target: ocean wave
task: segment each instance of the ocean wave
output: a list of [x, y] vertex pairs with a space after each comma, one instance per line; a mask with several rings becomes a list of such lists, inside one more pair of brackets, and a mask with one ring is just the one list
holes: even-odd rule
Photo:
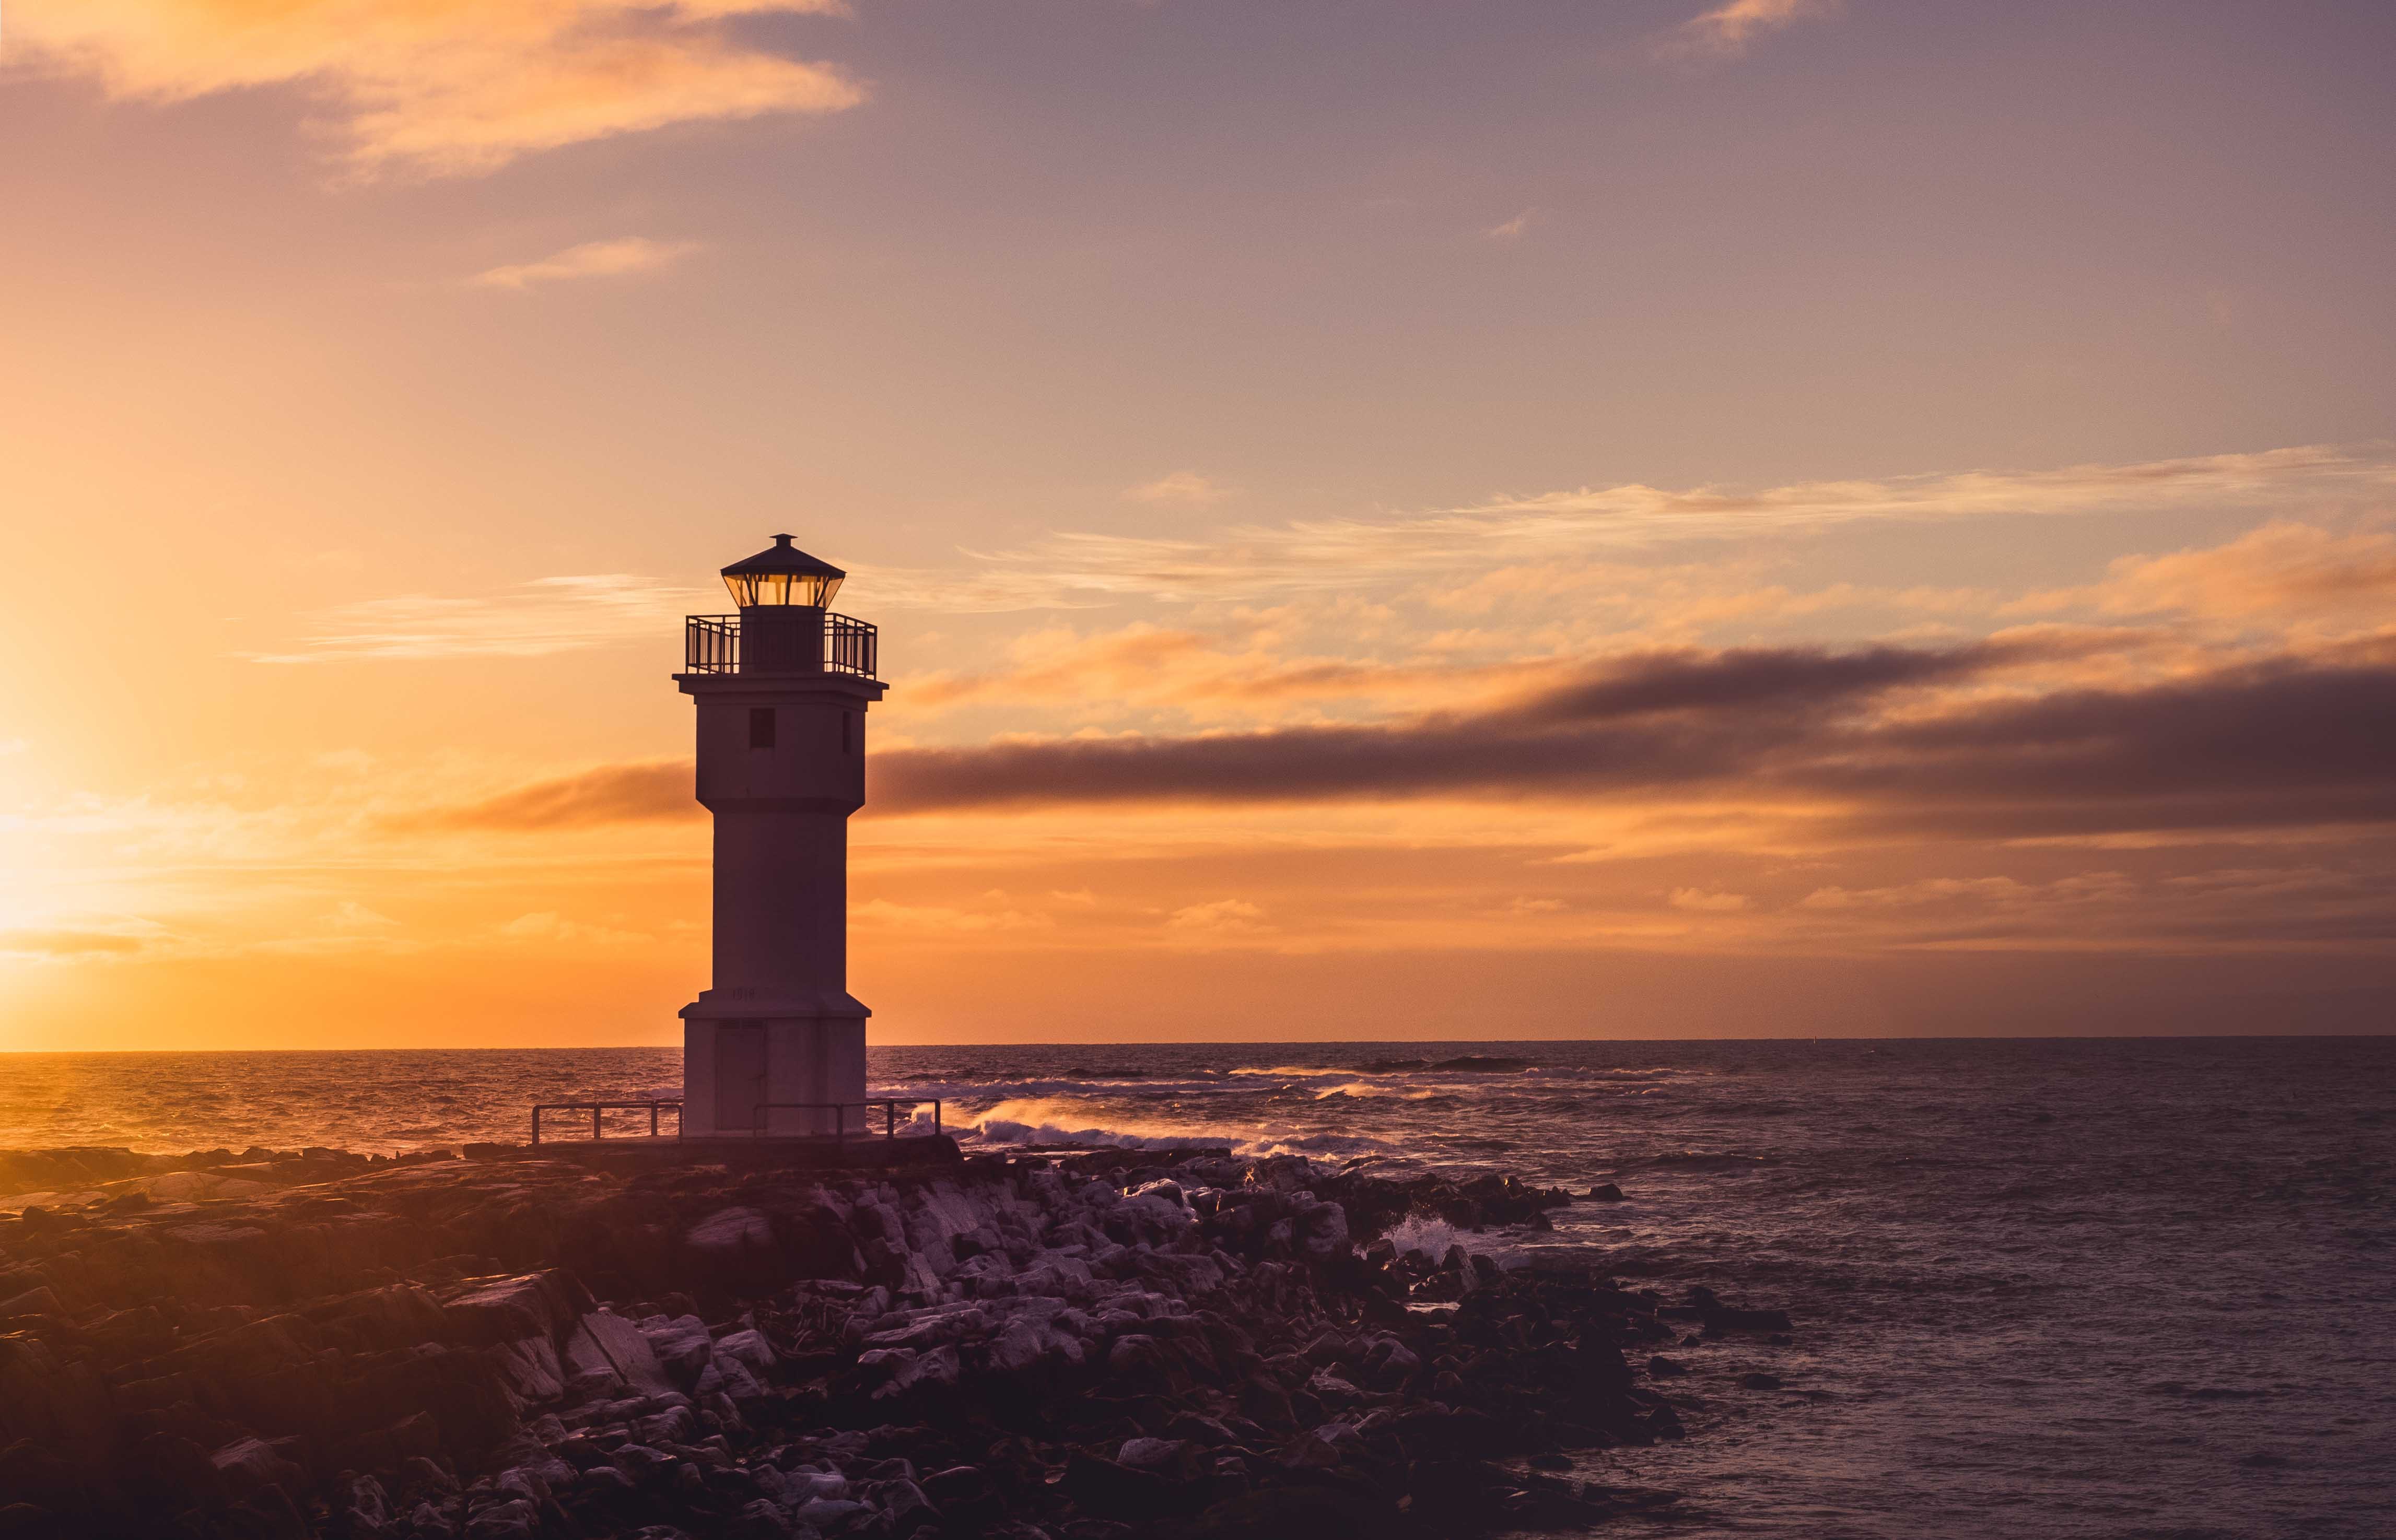
[[1000, 1103], [974, 1120], [958, 1136], [986, 1143], [1021, 1145], [1078, 1145], [1098, 1148], [1164, 1148], [1192, 1145], [1223, 1145], [1242, 1155], [1301, 1154], [1318, 1156], [1403, 1155], [1401, 1148], [1370, 1135], [1264, 1126], [1227, 1127], [1174, 1121], [1144, 1121], [1057, 1098], [1022, 1098]]
[[[965, 1078], [940, 1081], [917, 1081], [911, 1077], [907, 1082], [878, 1085], [868, 1093], [874, 1098], [906, 1099], [915, 1097], [962, 1103], [987, 1100], [1067, 1097], [1104, 1091], [1116, 1082], [1076, 1078], [1016, 1079]], [[1163, 1098], [1177, 1095], [1223, 1095], [1225, 1088], [1218, 1081], [1143, 1080], [1122, 1083], [1129, 1094], [1145, 1098]]]
[[1420, 1249], [1435, 1259], [1444, 1259], [1448, 1247], [1466, 1242], [1467, 1233], [1444, 1219], [1409, 1214], [1384, 1233], [1402, 1255], [1410, 1249]]
[[1752, 1169], [1768, 1163], [1765, 1156], [1749, 1154], [1682, 1150], [1622, 1162], [1622, 1169], [1677, 1170], [1710, 1171]]
[[[890, 1078], [889, 1084], [912, 1088], [947, 1084], [1002, 1086], [1014, 1088], [1057, 1081], [1076, 1083], [1148, 1085], [1158, 1082], [1161, 1072], [1133, 1066], [1076, 1064], [1037, 1072], [985, 1069], [960, 1069], [914, 1071]], [[1179, 1072], [1191, 1083], [1220, 1088], [1221, 1072], [1190, 1069]]]
[[962, 1141], [970, 1137], [984, 1143], [1036, 1146], [1081, 1146], [1096, 1148], [1164, 1148], [1229, 1142], [1194, 1135], [1141, 1135], [1098, 1128], [1070, 1128], [1053, 1123], [1032, 1124], [1006, 1119], [986, 1119], [957, 1135]]
[[1429, 1100], [1443, 1094], [1433, 1089], [1407, 1090], [1398, 1086], [1386, 1086], [1364, 1082], [1351, 1082], [1346, 1083], [1314, 1092], [1314, 1099], [1320, 1101], [1334, 1097], [1370, 1098], [1394, 1097], [1413, 1101]]
[[1397, 1058], [1368, 1061], [1361, 1067], [1363, 1072], [1373, 1074], [1431, 1072], [1507, 1073], [1526, 1071], [1539, 1067], [1536, 1061], [1519, 1057], [1466, 1055], [1435, 1061], [1418, 1058]]
[[1256, 1131], [1247, 1134], [1195, 1131], [1184, 1134], [1135, 1133], [1107, 1128], [1070, 1128], [1053, 1123], [1031, 1124], [1006, 1120], [984, 1120], [960, 1139], [986, 1144], [1155, 1149], [1221, 1146], [1237, 1155], [1252, 1157], [1290, 1154], [1322, 1157], [1395, 1156], [1404, 1153], [1396, 1147], [1366, 1135]]

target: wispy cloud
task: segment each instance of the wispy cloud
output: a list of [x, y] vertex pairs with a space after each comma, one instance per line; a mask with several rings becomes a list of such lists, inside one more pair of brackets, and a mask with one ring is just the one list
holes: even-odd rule
[[1695, 17], [1677, 28], [1664, 47], [1666, 53], [1735, 55], [1744, 51], [1751, 41], [1764, 34], [1782, 30], [1805, 20], [1826, 18], [1837, 13], [1840, 0], [1732, 0]]
[[543, 944], [618, 946], [644, 943], [654, 939], [649, 936], [601, 924], [592, 924], [568, 919], [554, 911], [545, 910], [526, 913], [497, 927], [499, 936], [510, 942]]
[[339, 901], [333, 910], [320, 917], [320, 924], [327, 930], [344, 934], [365, 934], [393, 931], [402, 928], [398, 922], [353, 899]]
[[532, 657], [671, 632], [673, 623], [707, 596], [704, 592], [620, 573], [545, 578], [500, 593], [471, 598], [413, 594], [362, 601], [323, 612], [293, 650], [257, 657], [257, 662], [303, 664], [362, 658], [436, 658], [499, 656]]
[[881, 898], [854, 906], [849, 911], [852, 921], [865, 926], [900, 930], [957, 933], [1032, 931], [1055, 928], [1054, 917], [1014, 908], [967, 909], [951, 906], [908, 906]]
[[1231, 495], [1230, 489], [1195, 471], [1187, 470], [1174, 471], [1157, 479], [1127, 489], [1125, 496], [1136, 500], [1151, 503], [1175, 503], [1202, 506], [1217, 502]]
[[606, 764], [532, 782], [476, 802], [384, 815], [381, 827], [398, 833], [514, 832], [595, 827], [611, 824], [694, 818], [699, 816], [693, 766], [686, 760], [659, 760]]
[[1101, 698], [1113, 703], [1272, 710], [1307, 702], [1404, 698], [1419, 706], [1479, 696], [1509, 684], [1526, 685], [1558, 670], [1554, 659], [1509, 659], [1479, 667], [1439, 657], [1387, 661], [1288, 655], [1274, 648], [1272, 636], [1250, 633], [1236, 646], [1205, 633], [1138, 624], [1089, 636], [1061, 628], [1039, 630], [1015, 640], [1003, 665], [986, 671], [928, 675], [909, 682], [910, 705], [935, 709], [977, 700], [1068, 701]]
[[539, 285], [583, 278], [632, 275], [661, 271], [701, 248], [698, 242], [662, 242], [636, 236], [581, 243], [537, 261], [493, 267], [467, 280], [473, 285], [524, 291]]
[[687, 122], [839, 112], [863, 100], [863, 89], [832, 65], [781, 57], [725, 29], [726, 18], [757, 14], [846, 14], [843, 0], [512, 0], [498, 6], [436, 0], [36, 0], [8, 7], [9, 41], [24, 71], [94, 79], [114, 99], [168, 103], [260, 86], [294, 86], [320, 102], [342, 160], [361, 176], [398, 170], [432, 176], [485, 173], [526, 153]]
[[143, 949], [146, 937], [112, 932], [53, 929], [0, 930], [0, 954], [43, 959], [63, 959], [132, 954]]
[[1518, 242], [1527, 233], [1538, 213], [1537, 209], [1525, 209], [1512, 218], [1484, 231], [1484, 238], [1503, 243]]
[[2313, 446], [2185, 459], [2026, 471], [1985, 471], [1884, 479], [1799, 483], [1749, 492], [1707, 486], [1672, 491], [1637, 484], [1497, 497], [1462, 507], [1376, 517], [1332, 517], [1226, 527], [1205, 538], [1143, 537], [1069, 530], [1015, 550], [968, 553], [975, 570], [857, 570], [853, 580], [883, 605], [970, 611], [1086, 607], [1131, 600], [1258, 602], [1284, 593], [1354, 591], [1373, 584], [1656, 548], [1670, 542], [1770, 537], [1872, 522], [1928, 523], [2005, 516], [2063, 516], [2279, 508], [2396, 493], [2396, 453], [2381, 444], [2362, 448]]
[[2083, 607], [2111, 615], [2139, 617], [2178, 613], [2226, 621], [2294, 615], [2315, 626], [2337, 620], [2366, 627], [2385, 624], [2396, 611], [2396, 536], [2377, 529], [2345, 533], [2280, 520], [2224, 545], [2153, 556], [2129, 555], [2111, 562], [2105, 580], [2091, 586], [2036, 593], [2005, 605], [2006, 613], [2034, 614]]
[[[2396, 452], [2314, 446], [2139, 464], [1795, 484], [1750, 492], [1704, 487], [1674, 491], [1636, 485], [1493, 498], [1473, 505], [1422, 512], [1233, 525], [1203, 539], [1065, 531], [1009, 551], [965, 552], [969, 566], [948, 569], [877, 567], [850, 561], [851, 590], [879, 609], [975, 613], [1095, 608], [1128, 603], [1267, 602], [1298, 595], [1352, 595], [1439, 578], [1438, 604], [1462, 612], [1521, 600], [1530, 587], [1605, 585], [1671, 602], [1684, 621], [1872, 605], [1932, 613], [2001, 604], [2003, 597], [1963, 590], [1666, 592], [1657, 574], [1566, 566], [1687, 543], [1788, 535], [1857, 524], [2302, 508], [2381, 502], [2396, 493]], [[542, 655], [668, 634], [682, 615], [712, 603], [708, 592], [626, 574], [556, 576], [483, 596], [397, 595], [322, 611], [297, 643], [257, 660], [286, 664], [353, 659]], [[2374, 603], [2395, 583], [2396, 543], [2380, 535], [2333, 537], [2283, 522], [2249, 549], [2126, 560], [2099, 589], [2058, 591], [2013, 602], [2012, 613], [2048, 613], [2083, 605], [2115, 614], [2156, 613], [2194, 598], [2200, 580], [2219, 605], [2277, 574], [2274, 604], [2341, 592], [2340, 604]], [[1072, 645], [1071, 666], [1174, 664], [1193, 690], [1204, 673], [1240, 694], [1277, 689], [1294, 697], [1368, 693], [1386, 666], [1198, 657], [1205, 641], [1187, 631], [1153, 631]], [[938, 680], [926, 701], [987, 692], [978, 676]], [[1007, 673], [1036, 692], [1043, 663], [1028, 657]]]
[[1268, 928], [1264, 908], [1247, 900], [1233, 897], [1183, 907], [1174, 911], [1165, 923], [1168, 929], [1183, 936], [1228, 937], [1253, 935]]

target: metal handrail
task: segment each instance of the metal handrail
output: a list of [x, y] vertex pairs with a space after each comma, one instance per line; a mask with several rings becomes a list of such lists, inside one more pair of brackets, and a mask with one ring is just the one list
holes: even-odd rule
[[[685, 672], [699, 674], [735, 674], [741, 671], [740, 618], [737, 616], [686, 616]], [[872, 624], [842, 615], [825, 614], [820, 670], [871, 679], [878, 677], [878, 629]]]
[[[766, 1137], [767, 1114], [774, 1110], [833, 1110], [835, 1114], [835, 1141], [844, 1148], [846, 1142], [845, 1111], [850, 1107], [883, 1108], [885, 1119], [885, 1138], [895, 1140], [898, 1108], [907, 1107], [912, 1117], [913, 1109], [928, 1103], [933, 1109], [933, 1133], [936, 1137], [943, 1133], [941, 1100], [938, 1098], [867, 1098], [860, 1101], [842, 1102], [791, 1102], [756, 1104], [751, 1133], [752, 1137]], [[861, 1135], [870, 1131], [860, 1128]]]
[[661, 1137], [659, 1122], [660, 1109], [673, 1108], [677, 1117], [677, 1127], [673, 1137], [682, 1138], [683, 1100], [676, 1098], [635, 1101], [584, 1101], [559, 1103], [534, 1104], [531, 1116], [531, 1144], [537, 1148], [541, 1142], [541, 1115], [544, 1111], [588, 1110], [592, 1113], [592, 1136], [594, 1141], [604, 1138], [602, 1114], [608, 1109], [647, 1109], [650, 1115], [649, 1139]]
[[[914, 1109], [928, 1104], [933, 1109], [933, 1135], [944, 1134], [942, 1101], [938, 1098], [867, 1098], [849, 1102], [787, 1102], [756, 1104], [750, 1135], [753, 1137], [766, 1137], [767, 1114], [774, 1110], [834, 1110], [835, 1118], [834, 1140], [845, 1147], [846, 1141], [845, 1112], [850, 1107], [881, 1108], [885, 1115], [885, 1138], [895, 1140], [898, 1108], [908, 1108], [912, 1121]], [[592, 1140], [604, 1140], [603, 1112], [613, 1109], [647, 1110], [650, 1115], [649, 1139], [662, 1138], [659, 1116], [664, 1109], [673, 1109], [678, 1122], [672, 1138], [684, 1139], [684, 1101], [678, 1097], [631, 1101], [580, 1101], [534, 1104], [531, 1113], [531, 1146], [542, 1144], [541, 1116], [545, 1112], [588, 1110], [592, 1115]], [[870, 1129], [859, 1128], [860, 1136], [870, 1133]]]
[[878, 631], [872, 624], [837, 614], [827, 614], [825, 620], [823, 665], [827, 671], [846, 673], [869, 679], [876, 677], [878, 644]]
[[738, 616], [691, 616], [686, 617], [686, 671], [695, 673], [737, 673], [739, 666], [739, 627]]

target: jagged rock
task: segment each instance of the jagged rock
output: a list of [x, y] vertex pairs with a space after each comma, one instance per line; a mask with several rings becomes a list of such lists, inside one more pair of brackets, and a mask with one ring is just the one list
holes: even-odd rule
[[555, 1268], [521, 1276], [480, 1281], [442, 1305], [445, 1319], [456, 1339], [486, 1347], [536, 1336], [554, 1343], [593, 1306], [587, 1290], [570, 1274]]
[[246, 1500], [269, 1488], [279, 1488], [287, 1493], [302, 1489], [307, 1475], [300, 1464], [287, 1456], [299, 1440], [281, 1440], [271, 1442], [247, 1437], [226, 1445], [209, 1458], [217, 1473], [220, 1490], [237, 1501]]
[[571, 1387], [585, 1395], [608, 1390], [659, 1394], [672, 1387], [649, 1342], [634, 1323], [604, 1309], [582, 1316], [567, 1333], [561, 1353]]
[[[0, 1337], [0, 1419], [1, 1488], [60, 1524], [134, 1510], [258, 1536], [330, 1526], [353, 1537], [665, 1533], [766, 1536], [842, 1533], [1080, 1537], [1143, 1532], [1259, 1535], [1300, 1514], [1319, 1540], [1367, 1520], [1394, 1534], [1401, 1494], [1463, 1530], [1512, 1518], [1480, 1457], [1678, 1437], [1672, 1408], [1633, 1382], [1622, 1348], [1663, 1334], [1654, 1300], [1581, 1277], [1504, 1271], [1458, 1247], [1444, 1268], [1376, 1235], [1405, 1214], [1527, 1224], [1564, 1198], [1501, 1178], [1389, 1180], [1328, 1173], [1299, 1158], [1128, 1150], [978, 1162], [968, 1169], [870, 1175], [676, 1165], [629, 1178], [541, 1159], [368, 1164], [252, 1153], [204, 1168], [269, 1193], [206, 1211], [116, 1203], [0, 1222], [0, 1302], [27, 1298], [35, 1331]], [[113, 1491], [48, 1450], [88, 1447]], [[1524, 1488], [1541, 1515], [1573, 1517], [1570, 1495]], [[175, 1174], [127, 1157], [125, 1180]], [[243, 1451], [220, 1471], [205, 1448]]]
[[693, 1390], [713, 1356], [713, 1344], [706, 1324], [694, 1314], [677, 1318], [655, 1317], [639, 1322], [638, 1329], [648, 1344], [668, 1381], [686, 1393]]

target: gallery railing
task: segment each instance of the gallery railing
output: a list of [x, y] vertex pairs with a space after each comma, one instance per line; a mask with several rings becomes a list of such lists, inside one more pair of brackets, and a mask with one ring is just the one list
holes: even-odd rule
[[538, 1147], [542, 1141], [541, 1115], [545, 1112], [589, 1111], [591, 1115], [591, 1138], [596, 1141], [605, 1137], [603, 1115], [606, 1110], [647, 1110], [649, 1117], [648, 1139], [660, 1137], [659, 1116], [662, 1109], [672, 1108], [678, 1122], [673, 1137], [680, 1138], [683, 1103], [678, 1099], [653, 1099], [640, 1101], [539, 1103], [532, 1108], [531, 1144]]
[[826, 670], [851, 674], [870, 679], [876, 677], [878, 641], [877, 629], [872, 624], [836, 614], [826, 614], [823, 664]]
[[[885, 1139], [896, 1139], [900, 1108], [908, 1109], [911, 1127], [917, 1109], [927, 1105], [932, 1109], [931, 1135], [943, 1134], [942, 1103], [938, 1098], [872, 1098], [858, 1102], [760, 1103], [756, 1107], [748, 1136], [769, 1137], [768, 1114], [779, 1110], [832, 1111], [835, 1127], [831, 1136], [844, 1146], [851, 1132], [846, 1125], [846, 1114], [851, 1109], [882, 1109]], [[671, 1137], [683, 1138], [683, 1100], [664, 1098], [634, 1101], [585, 1101], [536, 1104], [532, 1109], [530, 1143], [537, 1147], [543, 1142], [542, 1113], [590, 1112], [592, 1140], [605, 1139], [604, 1112], [610, 1110], [646, 1111], [649, 1115], [648, 1138], [661, 1138], [659, 1114], [668, 1108], [674, 1111], [677, 1126]], [[871, 1135], [869, 1119], [861, 1113], [858, 1136]], [[722, 1131], [737, 1137], [739, 1131]], [[619, 1134], [618, 1137], [644, 1137]]]
[[[741, 624], [739, 615], [686, 617], [685, 672], [711, 674], [733, 674], [742, 671]], [[878, 669], [878, 630], [873, 624], [829, 612], [823, 617], [821, 650], [814, 664], [820, 670], [874, 679]], [[779, 669], [769, 659], [765, 667]]]
[[[833, 1111], [835, 1127], [832, 1135], [843, 1146], [850, 1134], [846, 1127], [846, 1112], [850, 1108], [881, 1109], [885, 1117], [885, 1139], [897, 1138], [898, 1109], [908, 1108], [912, 1125], [915, 1109], [928, 1104], [932, 1109], [932, 1135], [942, 1134], [942, 1104], [938, 1098], [890, 1098], [845, 1103], [822, 1102], [784, 1103], [762, 1103], [757, 1106], [751, 1134], [757, 1137], [767, 1136], [768, 1113], [779, 1110]], [[861, 1136], [870, 1135], [870, 1127], [862, 1125], [857, 1133]]]
[[685, 671], [694, 673], [735, 673], [739, 671], [739, 627], [738, 616], [691, 616], [686, 618]]

